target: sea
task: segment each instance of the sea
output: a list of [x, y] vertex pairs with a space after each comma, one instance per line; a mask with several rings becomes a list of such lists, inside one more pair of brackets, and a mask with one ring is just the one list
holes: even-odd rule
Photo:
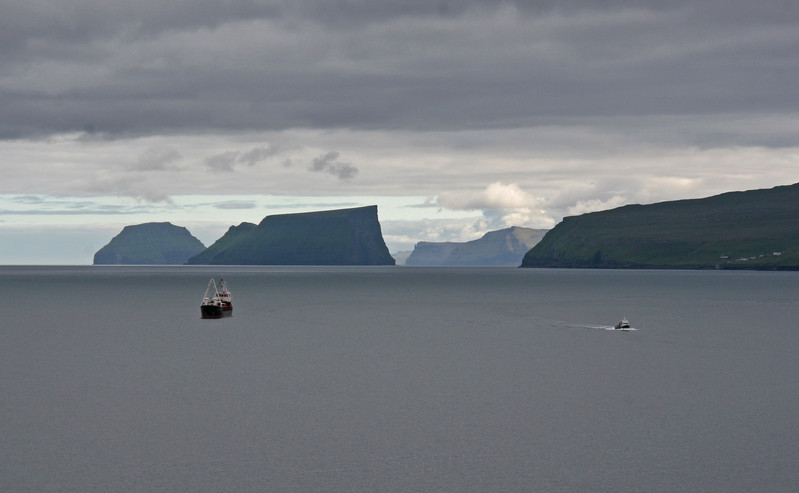
[[[0, 492], [736, 492], [799, 491], [799, 272], [578, 270], [459, 267], [1, 266], [0, 326]], [[200, 319], [200, 301], [210, 278], [224, 277], [233, 295], [233, 317], [214, 320]], [[636, 331], [611, 330], [625, 316]]]

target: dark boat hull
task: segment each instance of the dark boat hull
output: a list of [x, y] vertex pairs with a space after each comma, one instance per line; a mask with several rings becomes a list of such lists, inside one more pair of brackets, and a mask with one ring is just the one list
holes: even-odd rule
[[201, 305], [201, 314], [202, 318], [221, 318], [226, 315], [222, 307], [217, 305]]

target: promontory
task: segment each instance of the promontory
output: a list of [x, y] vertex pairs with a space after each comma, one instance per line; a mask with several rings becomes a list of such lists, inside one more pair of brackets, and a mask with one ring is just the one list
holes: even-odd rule
[[726, 193], [708, 198], [664, 202], [647, 205], [630, 205], [606, 211], [596, 212], [565, 218], [524, 256], [521, 267], [637, 268], [799, 270], [799, 183], [775, 188]]
[[267, 216], [259, 224], [245, 223], [230, 228], [225, 235], [205, 250], [189, 259], [188, 264], [229, 265], [395, 265], [384, 241], [377, 215], [377, 205], [357, 208]]

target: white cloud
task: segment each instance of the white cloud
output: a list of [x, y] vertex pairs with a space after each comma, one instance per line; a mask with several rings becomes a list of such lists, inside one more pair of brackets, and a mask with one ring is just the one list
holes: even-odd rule
[[475, 224], [474, 229], [484, 232], [516, 226], [540, 228], [548, 229], [555, 225], [555, 221], [542, 206], [544, 201], [528, 193], [515, 183], [505, 184], [501, 182], [490, 183], [483, 191], [442, 192], [438, 195], [437, 202], [440, 206], [448, 209], [473, 211], [478, 210], [482, 211], [483, 220]]
[[437, 201], [440, 206], [450, 209], [463, 210], [506, 209], [517, 209], [533, 207], [540, 201], [520, 188], [516, 183], [506, 184], [496, 182], [488, 185], [484, 190], [477, 191], [443, 192], [438, 195]]
[[568, 208], [568, 215], [573, 216], [593, 212], [616, 208], [624, 205], [628, 203], [625, 198], [619, 196], [615, 196], [605, 200], [593, 199], [585, 200], [581, 200]]

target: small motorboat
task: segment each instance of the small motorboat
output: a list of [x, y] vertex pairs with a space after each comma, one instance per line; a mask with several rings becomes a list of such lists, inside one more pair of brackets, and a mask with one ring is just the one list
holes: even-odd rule
[[232, 315], [232, 296], [225, 283], [224, 279], [220, 279], [219, 286], [212, 277], [207, 286], [201, 305], [201, 318], [220, 318]]
[[615, 327], [616, 330], [628, 330], [632, 328], [626, 318], [622, 318], [622, 319]]

